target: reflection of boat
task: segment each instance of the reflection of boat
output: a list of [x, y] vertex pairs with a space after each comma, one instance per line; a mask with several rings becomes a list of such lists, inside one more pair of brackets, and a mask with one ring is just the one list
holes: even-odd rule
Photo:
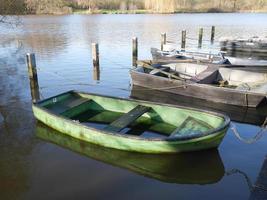
[[157, 65], [155, 66], [144, 63], [141, 67], [134, 69], [130, 72], [133, 84], [144, 87], [151, 88], [172, 93], [201, 99], [214, 102], [227, 104], [228, 105], [234, 105], [246, 107], [256, 107], [266, 105], [267, 101], [266, 97], [267, 95], [267, 73], [245, 71], [241, 69], [236, 69], [221, 67], [218, 68], [207, 65], [202, 65], [190, 63], [175, 63], [164, 65]]
[[247, 123], [255, 125], [259, 125], [259, 126], [263, 124], [267, 116], [267, 106], [262, 107], [258, 108], [247, 108], [230, 105], [228, 105], [217, 103], [208, 102], [204, 100], [195, 98], [187, 97], [182, 95], [178, 95], [162, 91], [154, 90], [138, 86], [133, 85], [131, 92], [131, 98], [148, 101], [165, 103], [170, 104], [186, 106], [190, 106], [196, 108], [200, 108], [213, 111], [224, 113], [229, 116], [231, 120], [236, 121], [242, 123]]
[[165, 182], [187, 184], [209, 184], [218, 182], [224, 175], [224, 166], [217, 150], [202, 151], [200, 152], [175, 154], [156, 155], [136, 153], [116, 150], [99, 146], [93, 144], [78, 140], [58, 132], [38, 122], [36, 133], [37, 137], [56, 144], [86, 156], [115, 166], [127, 169], [139, 174]]
[[[61, 132], [82, 140], [104, 146], [116, 149], [146, 153], [171, 153], [200, 150], [214, 148], [218, 147], [227, 131], [230, 121], [228, 117], [220, 114], [190, 108], [166, 105], [146, 102], [92, 94], [70, 91], [33, 104], [33, 113], [38, 120], [55, 129]], [[98, 123], [97, 127], [95, 123]]]

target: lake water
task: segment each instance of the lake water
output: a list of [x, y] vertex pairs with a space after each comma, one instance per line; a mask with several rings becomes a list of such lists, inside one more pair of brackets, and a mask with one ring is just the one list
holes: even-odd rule
[[[88, 144], [82, 144], [78, 141], [61, 135], [35, 121], [32, 113], [29, 84], [25, 62], [25, 54], [29, 52], [35, 53], [38, 67], [39, 84], [42, 99], [69, 90], [74, 89], [128, 98], [131, 94], [131, 81], [128, 73], [132, 63], [131, 56], [131, 40], [135, 35], [139, 39], [139, 59], [151, 59], [150, 47], [160, 47], [160, 33], [166, 32], [169, 41], [178, 47], [181, 36], [181, 30], [186, 29], [189, 38], [187, 44], [187, 48], [194, 48], [198, 45], [196, 40], [199, 27], [204, 27], [204, 40], [203, 48], [210, 48], [210, 30], [212, 25], [216, 25], [215, 43], [212, 48], [218, 49], [218, 38], [226, 36], [267, 36], [267, 14], [177, 14], [175, 15], [95, 15], [89, 16], [81, 15], [59, 16], [23, 16], [19, 27], [0, 26], [0, 159], [0, 199], [126, 199], [249, 199], [252, 193], [246, 180], [250, 180], [253, 186], [259, 177], [266, 178], [266, 170], [260, 173], [267, 154], [267, 137], [266, 132], [256, 143], [248, 144], [241, 142], [230, 129], [218, 150], [183, 155], [157, 156], [141, 155], [105, 149]], [[252, 138], [260, 129], [260, 125], [264, 120], [265, 114], [261, 114], [253, 125], [244, 123], [234, 122], [241, 135], [246, 138]], [[101, 72], [99, 81], [93, 79], [91, 48], [91, 42], [99, 42]], [[251, 115], [242, 117], [247, 111], [234, 109], [230, 114], [238, 117], [238, 121], [251, 122], [245, 118], [255, 118]], [[266, 194], [266, 185], [260, 187], [260, 193]], [[86, 148], [80, 149], [81, 145]]]

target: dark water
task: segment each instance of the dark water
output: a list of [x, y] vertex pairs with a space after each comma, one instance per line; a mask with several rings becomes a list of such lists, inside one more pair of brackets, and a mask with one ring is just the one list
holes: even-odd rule
[[[123, 97], [131, 96], [129, 70], [131, 66], [131, 38], [136, 35], [139, 39], [139, 59], [151, 58], [149, 51], [151, 46], [160, 47], [160, 32], [167, 32], [168, 40], [175, 41], [174, 45], [178, 45], [181, 29], [187, 29], [189, 38], [196, 38], [199, 26], [204, 28], [204, 39], [208, 40], [210, 36], [210, 26], [216, 25], [216, 41], [223, 36], [267, 36], [267, 14], [181, 14], [177, 15], [105, 15], [83, 16], [79, 15], [65, 16], [28, 16], [22, 18], [22, 26], [15, 28], [0, 26], [0, 138], [0, 199], [149, 199], [249, 199], [251, 192], [243, 173], [230, 173], [234, 168], [244, 172], [254, 185], [259, 175], [267, 153], [267, 138], [266, 134], [253, 144], [246, 144], [237, 139], [230, 129], [218, 150], [192, 154], [169, 156], [154, 156], [134, 154], [100, 148], [92, 145], [84, 144], [54, 132], [35, 121], [32, 114], [29, 85], [25, 63], [25, 53], [30, 52], [36, 53], [38, 68], [39, 81], [42, 97], [48, 97], [67, 90], [74, 89]], [[230, 113], [234, 119], [255, 124], [234, 123], [242, 135], [247, 138], [253, 137], [260, 129], [259, 125], [263, 122], [262, 111], [252, 111], [252, 114], [246, 110], [231, 108]], [[91, 42], [98, 42], [100, 46], [100, 62], [101, 66], [100, 81], [95, 81], [92, 74], [91, 49]], [[187, 47], [196, 47], [198, 42], [194, 40], [188, 40]], [[210, 47], [209, 42], [205, 41], [204, 48]], [[211, 48], [218, 48], [218, 42]], [[266, 187], [260, 191], [266, 193]], [[207, 107], [212, 107], [208, 102]]]

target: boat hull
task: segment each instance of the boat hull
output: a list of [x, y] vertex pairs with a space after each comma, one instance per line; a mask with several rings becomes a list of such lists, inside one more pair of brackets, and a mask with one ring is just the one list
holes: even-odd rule
[[205, 84], [190, 83], [190, 84], [183, 81], [170, 79], [163, 77], [152, 75], [134, 70], [131, 70], [130, 74], [131, 74], [132, 81], [133, 85], [149, 88], [156, 90], [162, 90], [170, 93], [192, 97], [193, 97], [213, 102], [239, 106], [246, 107], [257, 107], [262, 104], [266, 104], [266, 97], [263, 95], [254, 93], [250, 93], [239, 91], [233, 90], [235, 89], [223, 88], [217, 87]]
[[[174, 153], [183, 152], [196, 151], [218, 147], [226, 133], [228, 129], [229, 125], [229, 117], [224, 116], [225, 121], [223, 125], [219, 128], [215, 129], [212, 133], [204, 136], [191, 139], [181, 140], [175, 138], [169, 139], [163, 139], [143, 138], [136, 136], [132, 136], [121, 134], [114, 133], [88, 126], [76, 121], [57, 115], [42, 107], [37, 104], [32, 104], [32, 107], [35, 118], [48, 126], [58, 131], [73, 137], [84, 141], [89, 142], [106, 147], [122, 150], [136, 152], [156, 154], [167, 153]], [[217, 114], [218, 116], [223, 117], [223, 115]], [[142, 101], [135, 101], [140, 103], [144, 101]]]

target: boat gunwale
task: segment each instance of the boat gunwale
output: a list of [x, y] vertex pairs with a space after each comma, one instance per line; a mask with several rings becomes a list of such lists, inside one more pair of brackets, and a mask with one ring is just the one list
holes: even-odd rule
[[[194, 108], [163, 103], [145, 101], [132, 99], [99, 94], [84, 92], [79, 91], [75, 90], [71, 90], [66, 92], [50, 97], [49, 98], [32, 103], [32, 106], [34, 106], [50, 115], [61, 119], [76, 126], [78, 125], [88, 130], [92, 130], [103, 134], [112, 135], [112, 136], [126, 138], [136, 140], [156, 142], [187, 142], [191, 140], [198, 139], [205, 137], [211, 136], [215, 136], [219, 134], [223, 131], [229, 126], [231, 121], [229, 117], [222, 113], [205, 110]], [[85, 125], [79, 122], [74, 121], [69, 118], [56, 114], [45, 108], [39, 105], [44, 102], [68, 93], [71, 94], [81, 94], [88, 95], [97, 96], [115, 99], [144, 104], [151, 104], [161, 106], [165, 106], [182, 109], [194, 111], [201, 112], [218, 117], [223, 118], [223, 123], [218, 127], [200, 134], [196, 134], [184, 135], [178, 137], [156, 138], [146, 138], [138, 136], [123, 134], [118, 133], [120, 132], [107, 131], [102, 129], [98, 129], [90, 126]]]
[[[135, 69], [131, 69], [130, 71], [130, 75], [132, 73], [140, 74], [144, 74], [151, 77], [157, 77], [158, 79], [167, 80], [165, 79], [170, 80], [174, 83], [181, 83], [185, 85], [185, 86], [189, 85], [191, 86], [195, 86], [203, 88], [214, 88], [218, 90], [223, 90], [228, 92], [229, 91], [241, 94], [248, 95], [256, 95], [267, 98], [267, 93], [265, 94], [257, 92], [245, 91], [243, 91], [231, 88], [219, 87], [215, 87], [214, 85], [210, 84], [205, 84], [193, 82], [189, 80], [182, 78], [180, 78], [184, 80], [180, 80], [170, 79], [166, 77], [156, 76], [158, 75], [152, 75], [148, 73], [142, 72], [140, 72]], [[159, 90], [161, 89], [156, 89]], [[144, 68], [143, 66], [142, 68]], [[267, 81], [266, 82], [267, 84]]]
[[[151, 48], [151, 51], [152, 57], [156, 54], [152, 51], [152, 49], [158, 50], [157, 51], [156, 53], [161, 54], [160, 57], [161, 57], [160, 59], [156, 58], [154, 59], [153, 57], [152, 61], [157, 63], [157, 61], [161, 61], [165, 63], [186, 63], [188, 62], [184, 62], [189, 60], [192, 61], [188, 63], [196, 63], [200, 62], [200, 64], [205, 65], [226, 67], [232, 68], [239, 67], [267, 67], [267, 65], [266, 63], [256, 64], [257, 65], [251, 64], [222, 64], [214, 63], [207, 61], [199, 59], [183, 58], [177, 58], [178, 53], [169, 57], [166, 56], [159, 52], [164, 52], [157, 48]], [[225, 56], [225, 58], [228, 58], [233, 59], [231, 58], [238, 59], [242, 59], [242, 58], [230, 56]], [[214, 55], [212, 54], [206, 53], [208, 54], [206, 55]], [[217, 56], [217, 54], [213, 54], [216, 56]], [[169, 51], [164, 51], [167, 52], [171, 52]], [[245, 51], [243, 52], [247, 52], [249, 51]], [[189, 51], [184, 51], [187, 52]], [[242, 52], [244, 51], [239, 51]], [[238, 51], [237, 49], [236, 51]]]

